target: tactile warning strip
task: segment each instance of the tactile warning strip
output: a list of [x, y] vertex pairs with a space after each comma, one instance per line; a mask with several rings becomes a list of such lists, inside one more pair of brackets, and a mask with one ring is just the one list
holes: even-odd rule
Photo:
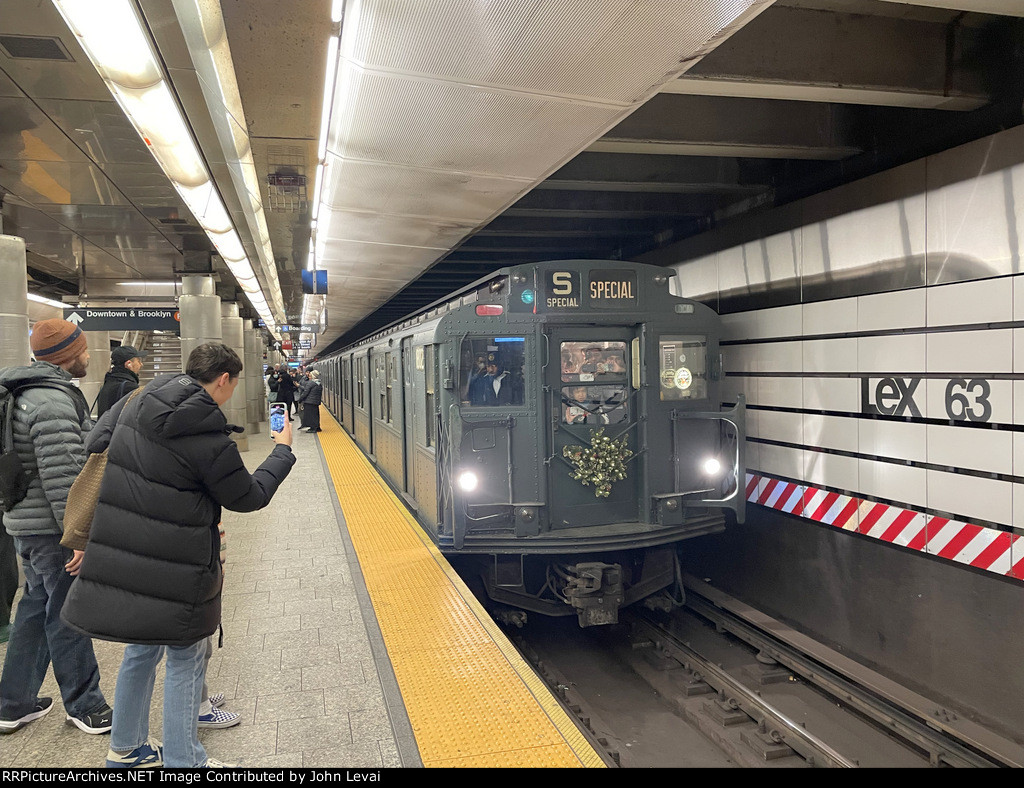
[[408, 714], [424, 767], [603, 767], [603, 761], [541, 681], [489, 617], [398, 498], [379, 477], [348, 436], [325, 408], [321, 408], [321, 445]]

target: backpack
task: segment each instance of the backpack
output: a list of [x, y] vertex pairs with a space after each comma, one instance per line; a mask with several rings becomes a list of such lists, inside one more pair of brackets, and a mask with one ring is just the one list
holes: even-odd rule
[[16, 406], [17, 395], [22, 391], [29, 388], [49, 388], [67, 391], [73, 400], [81, 423], [85, 418], [85, 406], [74, 387], [53, 382], [34, 382], [19, 384], [10, 389], [0, 384], [0, 510], [7, 513], [23, 500], [34, 477], [34, 473], [26, 471], [15, 449], [13, 435], [13, 417]]

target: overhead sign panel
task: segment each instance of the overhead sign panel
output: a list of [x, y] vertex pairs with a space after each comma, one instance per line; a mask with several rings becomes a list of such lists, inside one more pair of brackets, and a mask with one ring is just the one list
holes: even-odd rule
[[156, 330], [180, 333], [180, 314], [175, 308], [144, 307], [125, 308], [86, 308], [64, 309], [64, 319], [76, 325], [84, 331], [101, 331]]

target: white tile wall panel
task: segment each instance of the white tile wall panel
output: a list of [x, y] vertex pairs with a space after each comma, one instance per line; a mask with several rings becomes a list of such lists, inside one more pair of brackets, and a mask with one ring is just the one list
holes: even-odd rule
[[678, 296], [694, 299], [701, 299], [709, 297], [717, 297], [719, 290], [718, 257], [716, 253], [679, 264], [674, 267], [678, 275], [670, 279], [669, 288], [671, 293]]
[[999, 278], [929, 287], [925, 289], [927, 296], [927, 326], [960, 325], [1009, 321], [1013, 319], [1013, 301], [1014, 289], [1011, 279]]
[[767, 266], [770, 273], [771, 281], [775, 282], [796, 279], [800, 274], [801, 269], [800, 256], [800, 239], [801, 233], [799, 228], [795, 230], [771, 235], [758, 242], [763, 258], [767, 260]]
[[760, 463], [760, 451], [761, 445], [747, 440], [745, 448], [746, 453], [745, 460], [748, 470], [754, 469], [759, 471], [763, 470]]
[[[927, 190], [929, 269], [929, 283], [1015, 273], [1014, 267], [1024, 255], [1024, 238], [1019, 231], [1020, 207], [1024, 202], [1024, 164], [1017, 165]], [[943, 178], [941, 173], [929, 166], [929, 181]], [[935, 158], [934, 165], [936, 170], [946, 164], [947, 160]]]
[[802, 368], [802, 342], [798, 341], [788, 342], [769, 342], [752, 346], [756, 353], [756, 371], [763, 372], [800, 372]]
[[729, 345], [721, 348], [723, 359], [724, 370], [729, 373], [751, 373], [759, 371], [759, 363], [760, 359], [759, 350], [762, 345]]
[[928, 505], [927, 492], [927, 469], [863, 459], [858, 459], [860, 478], [859, 492], [866, 496], [896, 501], [914, 507], [923, 508]]
[[759, 428], [761, 411], [757, 409], [748, 409], [746, 412], [747, 417], [746, 424], [748, 436], [757, 436], [759, 433]]
[[[1024, 433], [1014, 432], [1012, 440], [1013, 442], [1013, 467], [1012, 474], [1020, 477], [1024, 477]], [[1014, 522], [1020, 522], [1024, 527], [1024, 520], [1016, 521]]]
[[[957, 376], [984, 377], [986, 373], [1001, 373], [1014, 371], [1014, 331], [1009, 329], [932, 333], [927, 336], [927, 372], [955, 372]], [[1024, 357], [1019, 364], [1024, 370]]]
[[[919, 389], [925, 392], [925, 397], [916, 397], [924, 417], [945, 420], [952, 418], [947, 409], [947, 388], [951, 396], [950, 407], [954, 416], [958, 416], [964, 412], [965, 404], [960, 398], [964, 398], [969, 412], [981, 417], [985, 410], [983, 400], [987, 402], [991, 412], [988, 419], [975, 419], [989, 423], [1014, 424], [1014, 393], [1015, 381], [967, 377], [952, 376], [949, 378], [928, 379], [923, 381]], [[1024, 418], [1024, 410], [1017, 410], [1018, 417]], [[955, 378], [963, 382], [950, 383]], [[987, 386], [989, 394], [984, 394]]]
[[925, 203], [923, 195], [886, 203], [848, 212], [803, 228], [803, 276], [811, 276], [822, 273], [874, 268], [884, 264], [888, 266], [925, 254]]
[[1013, 397], [1013, 423], [1024, 425], [1024, 381], [1018, 380], [1012, 381]]
[[856, 331], [858, 327], [857, 313], [858, 307], [857, 298], [848, 298], [819, 302], [803, 304], [803, 332], [804, 336], [824, 334], [847, 333]]
[[745, 394], [748, 404], [752, 403], [752, 398], [748, 392], [748, 388], [756, 392], [756, 385], [754, 385], [755, 378], [749, 378], [726, 376], [722, 382], [722, 402], [735, 402], [738, 394]]
[[858, 297], [858, 331], [876, 331], [923, 327], [925, 325], [927, 296], [925, 287], [863, 296]]
[[860, 380], [853, 378], [804, 378], [801, 380], [803, 397], [803, 407], [812, 410], [825, 410], [858, 413], [861, 409]]
[[764, 377], [758, 379], [758, 404], [773, 407], [798, 408], [803, 407], [802, 398], [802, 379], [797, 377]]
[[763, 283], [765, 279], [764, 273], [759, 264], [752, 264], [747, 255], [747, 245], [740, 245], [718, 252], [719, 286], [721, 294], [732, 291], [743, 291], [752, 284]]
[[926, 364], [926, 336], [922, 334], [907, 334], [903, 335], [862, 337], [857, 338], [858, 370], [862, 373], [906, 373], [907, 377], [911, 373], [924, 371]]
[[804, 469], [803, 450], [766, 444], [759, 444], [759, 470], [768, 475], [784, 476], [801, 480]]
[[857, 370], [858, 353], [857, 348], [858, 338], [835, 338], [837, 339], [810, 340], [803, 342], [803, 370], [810, 374], [822, 372], [852, 372]]
[[829, 416], [818, 414], [803, 414], [803, 441], [806, 446], [835, 449], [844, 451], [857, 452], [859, 444], [859, 419], [839, 416]]
[[803, 335], [802, 308], [800, 304], [731, 314], [722, 316], [725, 338], [735, 340], [760, 339], [779, 337], [794, 337]]
[[852, 492], [860, 490], [860, 476], [857, 458], [812, 451], [805, 451], [803, 475], [797, 477], [805, 480], [809, 483], [831, 487]]
[[758, 413], [757, 437], [764, 439], [797, 444], [803, 444], [802, 428], [803, 424], [802, 415], [798, 413], [763, 410]]
[[1013, 432], [984, 429], [974, 429], [966, 427], [927, 425], [927, 462], [931, 464], [1003, 474], [1013, 474]]
[[927, 448], [927, 433], [924, 423], [900, 422], [877, 419], [858, 419], [859, 453], [866, 455], [905, 460], [925, 460]]
[[958, 514], [970, 520], [979, 519], [1008, 524], [1012, 522], [1013, 483], [939, 471], [927, 470], [927, 505], [930, 509]]
[[1024, 275], [1012, 276], [1013, 298], [1013, 320], [1024, 320]]
[[1012, 331], [1013, 337], [1013, 371], [1019, 373], [1024, 371], [1024, 329], [1015, 329]]

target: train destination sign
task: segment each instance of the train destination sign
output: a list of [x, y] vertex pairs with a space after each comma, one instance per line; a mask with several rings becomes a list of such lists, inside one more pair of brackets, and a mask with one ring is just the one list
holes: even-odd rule
[[588, 292], [591, 307], [597, 308], [606, 308], [635, 307], [637, 303], [637, 277], [635, 271], [615, 270], [591, 271]]
[[176, 308], [148, 307], [121, 307], [119, 308], [86, 308], [64, 309], [63, 319], [76, 325], [84, 331], [159, 330], [180, 333], [180, 315]]

